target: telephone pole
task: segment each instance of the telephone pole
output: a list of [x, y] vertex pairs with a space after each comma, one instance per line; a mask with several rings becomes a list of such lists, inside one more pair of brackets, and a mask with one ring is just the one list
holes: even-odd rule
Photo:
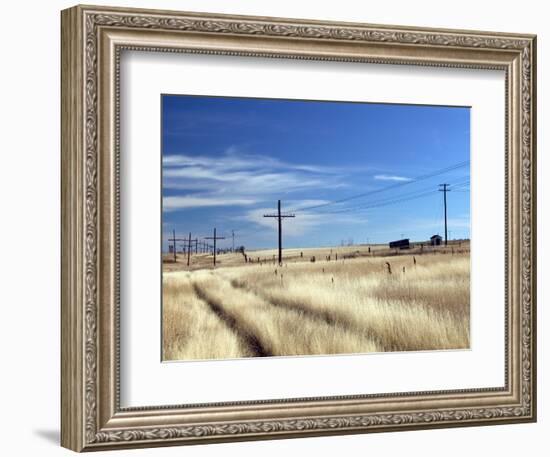
[[181, 241], [185, 241], [187, 240], [183, 239], [176, 238], [175, 230], [173, 230], [173, 235], [171, 239], [172, 243], [174, 258], [174, 262], [177, 262], [177, 249], [176, 242]]
[[235, 234], [233, 229], [232, 231], [232, 252], [236, 251], [235, 250]]
[[209, 240], [213, 240], [214, 245], [213, 248], [213, 264], [216, 265], [216, 241], [225, 239], [225, 237], [217, 237], [216, 234], [216, 228], [214, 228], [213, 235], [213, 237], [205, 237], [205, 239]]
[[281, 215], [281, 200], [278, 200], [278, 209], [277, 214], [267, 215], [262, 216], [265, 217], [278, 218], [278, 257], [279, 265], [282, 265], [282, 218], [294, 218], [295, 216], [294, 214], [286, 215]]
[[175, 230], [173, 230], [172, 245], [173, 246], [174, 262], [175, 264], [177, 261], [176, 242], [177, 240], [175, 234]]
[[448, 239], [447, 220], [447, 199], [446, 194], [451, 190], [448, 188], [449, 184], [441, 184], [439, 185], [443, 187], [438, 190], [442, 192], [443, 192], [444, 200], [444, 213], [445, 233], [445, 245], [449, 244], [448, 243]]
[[191, 247], [191, 243], [197, 241], [197, 239], [192, 240], [191, 237], [191, 232], [189, 232], [188, 242], [187, 253], [187, 266], [191, 265], [190, 264]]

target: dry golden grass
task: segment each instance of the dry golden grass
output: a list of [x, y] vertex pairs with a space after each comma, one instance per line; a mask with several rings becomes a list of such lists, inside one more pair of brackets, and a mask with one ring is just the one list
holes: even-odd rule
[[185, 273], [174, 277], [169, 274], [165, 274], [163, 280], [163, 360], [205, 359], [218, 358], [232, 358], [245, 357], [253, 355], [241, 339], [228, 328], [211, 312], [208, 307], [194, 292], [191, 279]]
[[[288, 262], [283, 268], [270, 264], [257, 264], [188, 272], [164, 273], [164, 357], [174, 360], [261, 356], [278, 356], [469, 348], [469, 317], [470, 271], [469, 254], [449, 255], [415, 255], [416, 265], [412, 255], [388, 257], [359, 257], [336, 261]], [[386, 262], [390, 262], [392, 273], [388, 273]]]
[[274, 305], [254, 293], [235, 287], [220, 275], [196, 273], [196, 287], [203, 299], [215, 307], [223, 307], [225, 314], [222, 319], [233, 322], [231, 326], [237, 334], [245, 335], [244, 339], [252, 343], [249, 345], [256, 349], [256, 355], [302, 355], [367, 352], [381, 351], [381, 347], [369, 338], [368, 334], [359, 330], [351, 331], [345, 327], [327, 323], [324, 319], [297, 309], [288, 309]]

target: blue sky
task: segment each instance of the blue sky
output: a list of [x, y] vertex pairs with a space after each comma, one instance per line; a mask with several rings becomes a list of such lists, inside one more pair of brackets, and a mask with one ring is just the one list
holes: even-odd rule
[[235, 230], [235, 245], [245, 245], [248, 249], [277, 247], [276, 219], [262, 217], [276, 210], [277, 200], [281, 198], [283, 211], [290, 211], [297, 217], [283, 221], [283, 247], [309, 247], [335, 245], [352, 240], [356, 243], [380, 243], [403, 237], [424, 241], [436, 233], [443, 235], [443, 194], [437, 190], [440, 183], [449, 183], [451, 191], [447, 194], [450, 238], [470, 238], [470, 222], [469, 162], [470, 156], [470, 108], [453, 107], [191, 96], [162, 95], [163, 228], [163, 249], [167, 251], [167, 237], [174, 229], [180, 238], [192, 231], [193, 237], [211, 236], [213, 228], [228, 240], [219, 242], [220, 247], [231, 246], [231, 231]]

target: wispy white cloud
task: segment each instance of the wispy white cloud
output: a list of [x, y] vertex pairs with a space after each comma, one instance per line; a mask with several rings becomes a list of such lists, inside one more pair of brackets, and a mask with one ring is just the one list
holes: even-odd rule
[[217, 157], [195, 155], [191, 156], [183, 154], [173, 155], [167, 155], [163, 156], [163, 167], [177, 167], [179, 166], [190, 167], [221, 168], [229, 170], [271, 167], [277, 166], [281, 163], [276, 159], [264, 156], [239, 154], [230, 148], [225, 154]]
[[185, 154], [167, 155], [163, 156], [163, 168], [168, 169], [174, 167], [202, 167], [210, 169], [221, 169], [230, 171], [237, 170], [276, 169], [281, 169], [294, 170], [313, 173], [323, 173], [332, 174], [339, 171], [337, 168], [308, 164], [289, 163], [276, 158], [259, 154], [252, 154], [239, 152], [238, 148], [232, 146], [227, 149], [224, 154], [217, 156], [204, 156], [196, 155], [190, 156]]
[[165, 189], [195, 190], [246, 195], [264, 195], [278, 192], [284, 193], [311, 188], [327, 187], [328, 188], [338, 186], [338, 183], [313, 177], [302, 176], [298, 173], [262, 172], [224, 172], [220, 170], [211, 170], [186, 168], [178, 169], [176, 173], [171, 173], [163, 179], [163, 185]]
[[206, 156], [194, 156], [183, 154], [163, 156], [163, 189], [186, 191], [198, 191], [209, 196], [230, 195], [234, 197], [243, 196], [267, 196], [272, 194], [287, 195], [293, 192], [319, 188], [328, 189], [346, 187], [347, 185], [340, 170], [333, 170], [327, 167], [305, 164], [295, 164], [286, 162], [267, 156], [237, 153], [235, 148], [231, 148], [227, 152], [218, 157]]
[[252, 199], [213, 197], [215, 196], [168, 196], [163, 198], [163, 211], [173, 211], [175, 210], [199, 207], [231, 206], [245, 206], [254, 204], [257, 200]]
[[319, 199], [301, 199], [299, 200], [286, 200], [286, 204], [287, 208], [292, 208], [292, 210], [298, 210], [301, 208], [320, 205], [324, 204], [329, 203], [329, 200]]
[[[323, 228], [324, 231], [333, 223], [340, 226], [343, 224], [367, 224], [368, 220], [364, 216], [356, 215], [340, 215], [337, 219], [327, 220], [326, 215], [312, 212], [307, 212], [297, 211], [295, 214], [292, 209], [318, 204], [326, 203], [326, 200], [295, 200], [287, 202], [287, 208], [282, 208], [282, 214], [292, 214], [296, 217], [287, 219], [284, 221], [284, 237], [290, 237], [301, 236], [314, 230]], [[266, 228], [275, 234], [278, 230], [278, 223], [276, 218], [268, 217], [263, 216], [276, 214], [276, 207], [264, 207], [247, 210], [243, 219], [254, 224], [260, 228]]]
[[391, 175], [381, 174], [379, 175], [375, 175], [374, 178], [376, 180], [384, 181], [405, 182], [413, 180], [411, 179], [413, 178], [403, 177], [405, 176]]
[[[313, 214], [306, 214], [298, 214], [295, 218], [286, 220], [284, 224], [284, 235], [289, 237], [303, 235], [313, 228], [320, 225], [321, 221], [321, 216]], [[264, 217], [267, 214], [274, 214], [274, 208], [257, 208], [248, 211], [244, 217], [246, 221], [256, 224], [260, 227], [267, 228], [274, 232], [278, 231], [278, 226], [277, 219]]]

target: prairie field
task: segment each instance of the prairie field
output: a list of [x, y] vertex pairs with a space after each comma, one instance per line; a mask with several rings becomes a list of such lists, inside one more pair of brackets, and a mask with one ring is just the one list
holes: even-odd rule
[[282, 266], [269, 260], [273, 251], [250, 253], [249, 257], [258, 259], [256, 263], [243, 261], [241, 254], [224, 254], [219, 256], [216, 268], [206, 268], [212, 261], [211, 255], [196, 255], [190, 267], [169, 264], [163, 274], [163, 360], [213, 359], [278, 356], [318, 355], [399, 351], [413, 351], [469, 348], [470, 308], [470, 258], [468, 249], [443, 248], [429, 252], [410, 251], [406, 254], [372, 250], [369, 255], [357, 250], [337, 248], [341, 255], [337, 261], [332, 250], [297, 250], [287, 253]]

